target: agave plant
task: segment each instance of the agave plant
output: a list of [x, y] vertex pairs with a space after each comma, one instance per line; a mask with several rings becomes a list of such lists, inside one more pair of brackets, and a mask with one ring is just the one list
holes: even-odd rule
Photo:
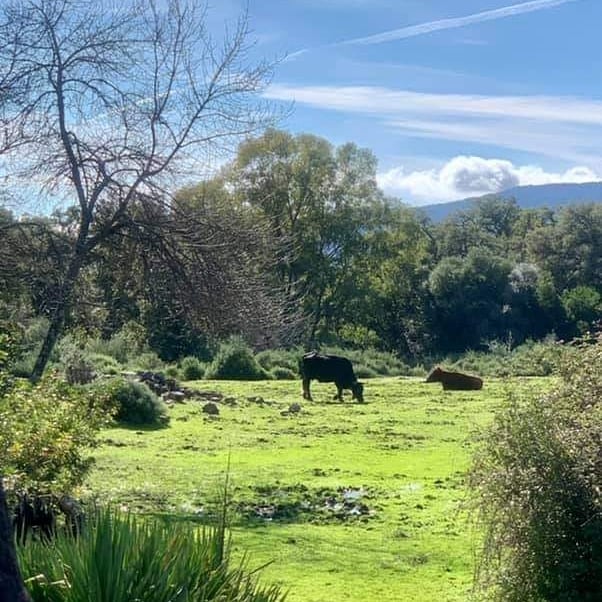
[[197, 528], [178, 522], [153, 519], [105, 508], [96, 512], [90, 519], [84, 532], [77, 538], [60, 534], [50, 543], [31, 542], [19, 549], [20, 565], [33, 602], [283, 602], [287, 596], [278, 586], [263, 586], [257, 582], [256, 571], [249, 570], [246, 558], [233, 567], [229, 554], [229, 543], [223, 521], [219, 526]]

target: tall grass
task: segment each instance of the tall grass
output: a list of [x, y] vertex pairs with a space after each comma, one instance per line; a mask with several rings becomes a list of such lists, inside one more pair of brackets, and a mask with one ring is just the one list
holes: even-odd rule
[[287, 596], [276, 586], [264, 586], [258, 583], [255, 572], [250, 570], [246, 559], [234, 567], [229, 556], [229, 545], [223, 521], [220, 526], [199, 528], [180, 522], [168, 522], [119, 512], [114, 509], [102, 509], [93, 515], [82, 535], [76, 538], [60, 534], [49, 544], [34, 541], [19, 549], [19, 563], [33, 602], [231, 602], [281, 602]]

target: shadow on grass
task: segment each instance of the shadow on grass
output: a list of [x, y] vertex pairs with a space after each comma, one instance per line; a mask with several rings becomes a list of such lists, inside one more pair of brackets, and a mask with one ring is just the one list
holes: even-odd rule
[[150, 424], [146, 423], [142, 423], [138, 424], [134, 423], [115, 421], [114, 426], [121, 428], [128, 431], [143, 432], [152, 432], [168, 428], [170, 424], [170, 420], [166, 420], [158, 423], [154, 423]]

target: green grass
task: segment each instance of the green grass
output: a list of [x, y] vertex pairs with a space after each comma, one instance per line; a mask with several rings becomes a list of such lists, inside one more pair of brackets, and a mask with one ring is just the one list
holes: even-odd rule
[[[218, 504], [228, 467], [234, 554], [248, 553], [255, 566], [271, 563], [262, 573], [263, 583], [278, 583], [290, 590], [290, 602], [353, 601], [465, 601], [469, 594], [480, 535], [470, 526], [464, 507], [467, 495], [463, 478], [469, 465], [474, 432], [489, 423], [493, 412], [510, 390], [516, 395], [539, 393], [553, 384], [550, 379], [537, 378], [489, 379], [482, 391], [443, 392], [439, 385], [427, 385], [414, 378], [377, 378], [366, 382], [366, 404], [332, 401], [334, 385], [312, 383], [313, 403], [302, 400], [299, 381], [248, 382], [200, 381], [190, 384], [202, 390], [214, 390], [236, 399], [236, 405], [219, 404], [220, 417], [210, 418], [201, 412], [202, 402], [192, 400], [171, 409], [170, 427], [158, 430], [114, 428], [103, 431], [101, 447], [94, 451], [98, 462], [87, 483], [88, 493], [145, 512], [160, 513], [201, 522], [210, 519]], [[303, 405], [300, 414], [283, 414], [294, 401]], [[261, 395], [264, 404], [247, 399]]]

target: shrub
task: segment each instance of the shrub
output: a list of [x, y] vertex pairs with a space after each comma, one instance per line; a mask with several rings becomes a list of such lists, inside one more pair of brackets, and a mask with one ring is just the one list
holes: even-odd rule
[[187, 356], [180, 361], [180, 370], [183, 380], [197, 380], [202, 379], [205, 373], [205, 367], [199, 359], [193, 356]]
[[130, 360], [130, 364], [135, 367], [142, 370], [155, 371], [162, 369], [164, 367], [164, 363], [155, 352], [149, 351], [145, 352]]
[[170, 378], [176, 379], [180, 377], [180, 371], [177, 365], [170, 365], [166, 367], [164, 371], [166, 376]]
[[119, 422], [136, 425], [161, 425], [168, 422], [167, 407], [165, 403], [143, 383], [121, 379], [115, 379], [105, 385], [110, 402], [115, 409], [115, 417]]
[[368, 366], [362, 364], [354, 365], [354, 372], [358, 379], [373, 378], [378, 376], [377, 372]]
[[270, 372], [271, 376], [276, 380], [294, 380], [299, 378], [299, 374], [296, 372], [288, 368], [280, 366], [275, 366]]
[[94, 370], [98, 373], [110, 375], [117, 375], [122, 369], [122, 367], [112, 356], [96, 353], [92, 353], [87, 357]]
[[339, 329], [338, 335], [342, 342], [352, 346], [364, 348], [369, 347], [374, 347], [379, 344], [380, 340], [378, 334], [374, 331], [364, 326], [348, 324], [343, 324]]
[[366, 377], [375, 376], [393, 376], [408, 375], [411, 369], [393, 353], [380, 351], [370, 348], [362, 350], [344, 349], [336, 347], [329, 347], [324, 349], [324, 353], [329, 353], [346, 357], [352, 361], [354, 367], [362, 365], [366, 368]]
[[131, 357], [139, 355], [148, 349], [145, 339], [146, 335], [143, 327], [137, 323], [132, 321], [123, 325], [121, 329], [108, 339], [90, 339], [87, 341], [86, 350], [91, 353], [96, 353], [104, 355], [108, 355], [112, 357], [122, 364], [127, 364]]
[[497, 342], [489, 343], [490, 352], [469, 351], [459, 357], [448, 357], [442, 360], [433, 358], [429, 365], [437, 363], [444, 363], [454, 370], [478, 373], [483, 376], [548, 376], [558, 372], [561, 359], [564, 353], [562, 346], [552, 338], [537, 342], [530, 340], [511, 350], [507, 346]]
[[34, 364], [35, 366], [36, 356], [32, 353], [27, 353], [12, 363], [10, 369], [11, 374], [17, 377], [22, 378], [29, 378], [33, 370]]
[[86, 600], [109, 600], [113, 602], [130, 602], [134, 600], [149, 602], [181, 601], [228, 602], [282, 602], [286, 598], [278, 587], [258, 585], [255, 571], [248, 570], [245, 560], [233, 567], [230, 557], [229, 544], [223, 526], [195, 528], [180, 522], [169, 522], [104, 509], [92, 516], [82, 535], [76, 539], [59, 533], [50, 546], [36, 541], [19, 549], [19, 561], [33, 602], [80, 602]]
[[85, 348], [84, 344], [79, 339], [77, 335], [69, 333], [59, 340], [56, 346], [58, 351], [60, 364], [64, 370], [73, 369], [92, 370], [92, 366], [89, 354]]
[[260, 366], [253, 355], [252, 350], [240, 339], [233, 339], [220, 345], [218, 352], [207, 370], [206, 376], [208, 379], [259, 380], [270, 379], [270, 374]]
[[47, 377], [35, 386], [25, 382], [16, 383], [0, 401], [0, 472], [10, 481], [12, 490], [43, 495], [59, 495], [69, 493], [82, 482], [91, 464], [89, 452], [94, 443], [98, 431], [110, 418], [104, 406], [95, 395], [84, 389], [70, 386], [55, 377]]
[[259, 352], [255, 357], [257, 361], [265, 370], [270, 371], [274, 368], [278, 367], [285, 368], [297, 373], [298, 367], [299, 359], [302, 354], [302, 351], [298, 349], [284, 350], [286, 349], [277, 349], [273, 350], [267, 350]]
[[579, 286], [563, 293], [561, 299], [562, 304], [566, 312], [567, 316], [575, 325], [578, 332], [582, 334], [586, 332], [592, 328], [594, 324], [602, 318], [602, 297], [596, 288], [589, 286]]
[[602, 382], [598, 373], [602, 362], [602, 334], [592, 343], [581, 342], [577, 347], [569, 347], [560, 366], [562, 382], [547, 396], [522, 401], [510, 398], [485, 435], [471, 472], [470, 483], [475, 493], [478, 512], [485, 529], [484, 553], [479, 578], [481, 585], [491, 593], [493, 599], [515, 602], [592, 602], [602, 599], [602, 435]]

